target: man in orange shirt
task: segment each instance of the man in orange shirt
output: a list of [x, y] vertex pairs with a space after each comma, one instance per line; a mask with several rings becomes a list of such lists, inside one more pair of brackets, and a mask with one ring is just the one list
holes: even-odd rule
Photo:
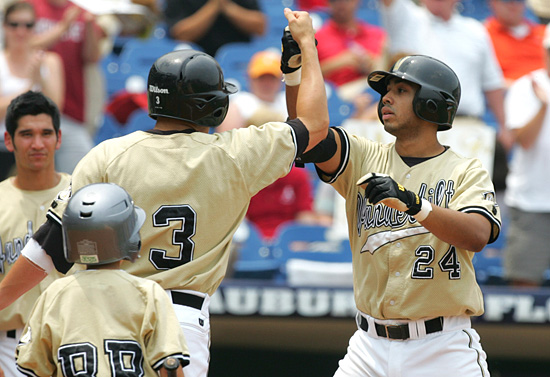
[[544, 33], [544, 26], [536, 23], [528, 19], [525, 15], [526, 9], [525, 0], [490, 0], [489, 2], [493, 15], [485, 21], [485, 25], [492, 40], [496, 55], [502, 70], [508, 86], [516, 79], [534, 70], [545, 67], [544, 58], [544, 50], [542, 44]]

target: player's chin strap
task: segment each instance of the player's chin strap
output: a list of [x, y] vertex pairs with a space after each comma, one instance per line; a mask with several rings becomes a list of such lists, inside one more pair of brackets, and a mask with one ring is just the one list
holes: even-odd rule
[[303, 168], [305, 163], [321, 163], [327, 161], [333, 157], [337, 150], [337, 146], [335, 138], [334, 133], [338, 131], [334, 128], [335, 132], [331, 131], [332, 127], [328, 130], [327, 137], [320, 142], [314, 147], [310, 150], [295, 159], [295, 166], [298, 167]]

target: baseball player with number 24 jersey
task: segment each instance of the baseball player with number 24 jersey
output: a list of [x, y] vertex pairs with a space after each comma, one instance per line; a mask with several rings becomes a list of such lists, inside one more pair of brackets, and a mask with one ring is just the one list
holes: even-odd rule
[[357, 320], [358, 330], [351, 338], [346, 356], [340, 362], [334, 377], [422, 377], [433, 376], [474, 377], [489, 376], [485, 353], [475, 330], [471, 328], [470, 317], [481, 315], [484, 309], [482, 293], [477, 283], [472, 262], [474, 255], [496, 239], [500, 230], [500, 215], [489, 174], [477, 159], [465, 158], [437, 141], [437, 132], [450, 129], [460, 98], [460, 84], [454, 72], [445, 64], [429, 56], [406, 56], [394, 64], [390, 72], [376, 71], [369, 76], [369, 83], [381, 96], [378, 111], [385, 130], [396, 137], [395, 143], [383, 144], [349, 134], [342, 128], [331, 128], [328, 137], [312, 150], [302, 156], [302, 162], [316, 162], [317, 171], [322, 180], [329, 183], [345, 198], [349, 237], [353, 255], [354, 290], [358, 313]]

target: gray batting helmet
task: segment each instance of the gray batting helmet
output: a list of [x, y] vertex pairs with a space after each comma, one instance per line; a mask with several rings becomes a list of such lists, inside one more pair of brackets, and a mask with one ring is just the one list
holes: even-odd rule
[[450, 129], [460, 101], [461, 91], [459, 79], [453, 70], [442, 62], [432, 57], [421, 55], [413, 55], [404, 57], [396, 62], [389, 72], [383, 71], [373, 71], [368, 78], [369, 85], [381, 95], [378, 110], [379, 118], [383, 123], [381, 114], [382, 98], [387, 92], [387, 84], [389, 79], [393, 77], [414, 83], [420, 86], [413, 100], [413, 108], [416, 115], [420, 118], [438, 125], [438, 131]]
[[140, 208], [134, 205], [132, 198], [122, 187], [111, 183], [99, 183], [88, 185], [77, 191], [71, 198], [63, 215], [63, 232], [65, 257], [70, 262], [85, 264], [99, 265], [113, 262], [123, 259], [134, 261], [138, 255], [141, 243], [139, 231], [145, 220], [145, 212]]

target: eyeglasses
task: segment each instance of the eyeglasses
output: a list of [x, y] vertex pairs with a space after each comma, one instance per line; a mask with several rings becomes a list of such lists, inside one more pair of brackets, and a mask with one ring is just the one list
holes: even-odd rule
[[33, 22], [6, 22], [6, 25], [12, 28], [24, 27], [27, 29], [32, 29], [35, 25], [35, 23]]

